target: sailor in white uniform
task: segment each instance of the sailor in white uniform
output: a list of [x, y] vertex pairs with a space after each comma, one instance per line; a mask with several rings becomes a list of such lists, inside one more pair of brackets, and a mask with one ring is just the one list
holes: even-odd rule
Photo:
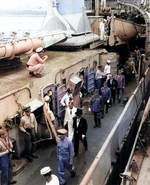
[[71, 142], [72, 141], [74, 133], [73, 124], [73, 117], [75, 117], [76, 116], [75, 111], [76, 113], [77, 109], [78, 108], [74, 107], [74, 104], [72, 100], [69, 104], [69, 105], [66, 109], [65, 114], [64, 125], [65, 127], [68, 123], [68, 138]]
[[101, 0], [101, 7], [106, 7], [106, 0]]
[[63, 97], [60, 102], [63, 106], [68, 107], [70, 99], [71, 98], [72, 99], [73, 98], [72, 95], [72, 91], [69, 87], [67, 90], [67, 92]]
[[105, 32], [105, 20], [103, 18], [102, 21], [101, 21], [99, 26], [100, 34], [100, 40], [104, 40]]
[[109, 60], [107, 60], [107, 63], [104, 68], [104, 73], [107, 74], [107, 81], [109, 79], [109, 75], [111, 72], [111, 66], [110, 65], [111, 61]]

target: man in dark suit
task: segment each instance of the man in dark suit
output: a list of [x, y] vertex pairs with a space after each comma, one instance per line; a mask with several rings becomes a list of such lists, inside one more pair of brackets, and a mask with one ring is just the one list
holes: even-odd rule
[[73, 118], [73, 122], [74, 134], [74, 141], [75, 157], [78, 153], [79, 147], [79, 141], [80, 139], [83, 144], [85, 148], [85, 152], [86, 151], [88, 150], [86, 137], [87, 127], [87, 123], [86, 119], [82, 117], [82, 110], [81, 108], [77, 108], [77, 109], [76, 113], [75, 111], [76, 117]]
[[113, 105], [115, 103], [115, 99], [117, 87], [117, 81], [114, 77], [113, 79], [113, 74], [110, 73], [109, 78], [107, 82], [107, 86], [111, 89], [111, 96], [110, 105], [112, 105], [112, 98], [113, 100]]

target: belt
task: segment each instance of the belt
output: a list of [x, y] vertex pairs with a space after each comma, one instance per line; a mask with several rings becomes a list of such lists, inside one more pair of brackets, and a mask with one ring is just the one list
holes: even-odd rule
[[26, 128], [25, 130], [30, 133], [31, 133], [32, 128]]

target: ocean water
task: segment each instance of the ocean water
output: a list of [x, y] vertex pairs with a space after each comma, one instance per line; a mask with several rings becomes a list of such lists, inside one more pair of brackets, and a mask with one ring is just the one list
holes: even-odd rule
[[0, 28], [0, 32], [4, 32], [7, 33], [5, 32], [16, 31], [21, 31], [36, 30], [40, 30], [42, 26], [45, 19], [44, 15], [43, 17], [39, 16], [38, 18], [38, 16], [34, 17], [35, 16], [21, 17], [8, 17], [0, 16], [0, 23], [1, 27]]

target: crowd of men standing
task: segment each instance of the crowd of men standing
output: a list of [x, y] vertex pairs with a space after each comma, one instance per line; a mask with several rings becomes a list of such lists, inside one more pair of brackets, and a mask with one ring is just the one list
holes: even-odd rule
[[[76, 174], [76, 169], [73, 164], [73, 157], [78, 156], [79, 148], [79, 140], [83, 144], [84, 150], [87, 151], [88, 147], [87, 137], [86, 135], [88, 127], [87, 120], [82, 116], [83, 114], [81, 107], [75, 108], [72, 95], [72, 91], [69, 87], [66, 93], [60, 101], [61, 105], [65, 107], [65, 113], [63, 122], [58, 129], [54, 130], [55, 117], [53, 113], [50, 109], [50, 104], [52, 92], [50, 92], [44, 96], [44, 107], [50, 118], [50, 124], [52, 131], [54, 135], [56, 135], [57, 148], [58, 170], [58, 178], [54, 175], [52, 175], [52, 169], [48, 166], [44, 167], [40, 172], [46, 179], [46, 184], [53, 184], [55, 181], [55, 184], [66, 185], [65, 173], [67, 168], [73, 178]], [[92, 112], [94, 116], [94, 128], [101, 127], [101, 118], [103, 118], [105, 113], [108, 113], [108, 108], [114, 104], [116, 100], [116, 92], [117, 94], [119, 104], [122, 98], [123, 90], [125, 86], [125, 79], [120, 70], [118, 71], [118, 75], [114, 78], [111, 72], [111, 62], [112, 61], [108, 60], [106, 65], [103, 69], [103, 66], [98, 66], [98, 68], [95, 72], [95, 89], [94, 94], [91, 98], [90, 103], [90, 107]], [[29, 162], [33, 162], [33, 158], [39, 158], [35, 153], [36, 149], [36, 135], [38, 131], [38, 125], [35, 116], [31, 111], [30, 106], [23, 109], [24, 113], [21, 119], [19, 128], [24, 136], [24, 141], [26, 145], [26, 152]], [[6, 140], [8, 135], [4, 129], [3, 132], [0, 132], [0, 162], [1, 160], [0, 167], [2, 172], [1, 175], [1, 185], [6, 185], [16, 183], [11, 177], [10, 183], [8, 173], [10, 166], [10, 162], [9, 158], [6, 162], [7, 164], [7, 168], [2, 165], [5, 161], [5, 157], [11, 152], [12, 148], [12, 144], [10, 140]], [[6, 141], [6, 145], [2, 143], [4, 139]], [[3, 153], [2, 151], [6, 151]]]
[[111, 61], [107, 59], [107, 63], [104, 68], [102, 65], [98, 66], [98, 68], [99, 69], [95, 70], [95, 90], [94, 94], [91, 98], [90, 105], [90, 109], [92, 112], [94, 116], [94, 119], [95, 125], [93, 126], [94, 128], [99, 127], [100, 129], [101, 125], [101, 118], [104, 118], [104, 114], [107, 113], [108, 113], [108, 108], [115, 104], [116, 99], [116, 95], [117, 93], [118, 103], [121, 103], [122, 101], [123, 90], [125, 86], [125, 78], [122, 74], [121, 70], [118, 70], [118, 75], [114, 78], [113, 74], [111, 72]]

